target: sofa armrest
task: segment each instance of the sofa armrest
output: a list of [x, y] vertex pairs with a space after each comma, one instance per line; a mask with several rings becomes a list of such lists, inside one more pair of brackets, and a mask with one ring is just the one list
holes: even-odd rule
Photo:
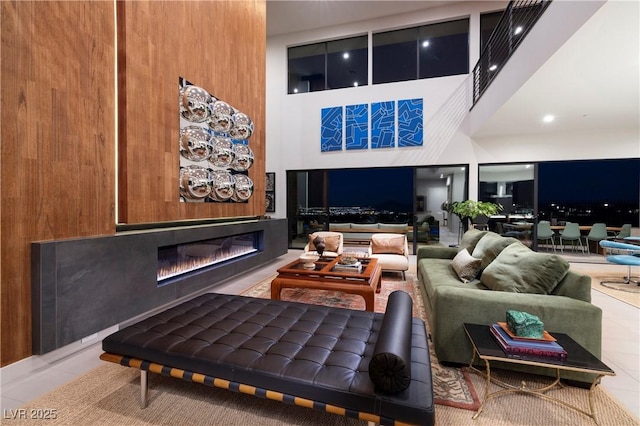
[[[462, 325], [463, 323], [490, 324], [505, 320], [506, 311], [510, 309], [528, 312], [539, 317], [545, 325], [545, 330], [567, 334], [596, 357], [601, 358], [602, 330], [602, 309], [590, 303], [563, 296], [516, 293], [452, 287], [439, 287], [434, 294], [432, 330], [433, 346], [439, 360], [460, 363], [468, 363], [472, 354], [472, 347], [465, 334]], [[580, 381], [590, 381], [581, 379], [586, 375], [578, 375]]]
[[458, 249], [454, 247], [432, 246], [423, 246], [418, 248], [417, 258], [418, 262], [421, 258], [430, 258], [449, 259], [453, 259], [457, 253]]

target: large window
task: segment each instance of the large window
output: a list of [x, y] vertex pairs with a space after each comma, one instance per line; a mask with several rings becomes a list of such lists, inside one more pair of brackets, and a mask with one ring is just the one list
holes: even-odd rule
[[289, 94], [359, 86], [368, 84], [367, 78], [368, 50], [368, 36], [359, 36], [350, 38], [301, 46], [289, 48], [288, 52]]
[[406, 29], [379, 33], [373, 35], [373, 80], [374, 84], [465, 74], [469, 72], [469, 52], [468, 47], [469, 19], [463, 19], [454, 21], [428, 25]]

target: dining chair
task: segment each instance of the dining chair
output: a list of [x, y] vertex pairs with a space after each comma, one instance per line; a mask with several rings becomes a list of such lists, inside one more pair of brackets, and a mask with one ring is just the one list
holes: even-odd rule
[[623, 224], [621, 228], [621, 230], [616, 236], [616, 238], [625, 238], [630, 236], [631, 230], [631, 224]]
[[559, 238], [560, 238], [561, 250], [563, 254], [564, 250], [565, 241], [571, 242], [572, 250], [575, 251], [575, 242], [577, 242], [581, 250], [584, 254], [584, 247], [582, 243], [582, 238], [580, 233], [579, 224], [571, 222], [566, 222], [565, 226], [561, 232]]
[[537, 238], [538, 242], [547, 243], [545, 242], [551, 241], [551, 245], [554, 252], [556, 252], [555, 242], [554, 240], [555, 232], [551, 228], [550, 221], [539, 221], [537, 229]]
[[608, 237], [607, 233], [606, 224], [604, 223], [594, 223], [591, 228], [586, 238], [587, 251], [590, 252], [590, 247], [589, 242], [591, 241], [595, 242], [595, 253], [598, 253], [599, 242], [607, 238]]

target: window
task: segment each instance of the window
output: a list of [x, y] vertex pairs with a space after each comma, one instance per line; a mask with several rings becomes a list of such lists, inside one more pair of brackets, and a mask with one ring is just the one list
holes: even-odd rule
[[374, 34], [373, 39], [373, 84], [437, 77], [469, 73], [469, 54], [468, 45], [469, 23], [468, 19], [459, 20]]
[[329, 42], [327, 44], [327, 89], [333, 89], [358, 86], [367, 85], [368, 71], [368, 40], [367, 36], [359, 37]]
[[446, 76], [469, 73], [469, 50], [468, 45], [469, 19], [460, 20], [425, 26], [419, 28], [420, 61], [419, 65], [420, 79]]
[[417, 28], [412, 28], [376, 34], [373, 35], [373, 84], [412, 80], [416, 79], [417, 73]]
[[368, 43], [367, 35], [350, 38], [289, 48], [288, 52], [289, 94], [367, 85]]

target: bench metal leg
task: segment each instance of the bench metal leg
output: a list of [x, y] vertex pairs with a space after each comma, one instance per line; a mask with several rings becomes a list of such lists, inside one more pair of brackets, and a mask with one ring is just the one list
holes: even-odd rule
[[148, 371], [144, 370], [140, 370], [141, 374], [140, 373], [141, 403], [141, 408], [143, 409], [147, 407], [148, 385]]

